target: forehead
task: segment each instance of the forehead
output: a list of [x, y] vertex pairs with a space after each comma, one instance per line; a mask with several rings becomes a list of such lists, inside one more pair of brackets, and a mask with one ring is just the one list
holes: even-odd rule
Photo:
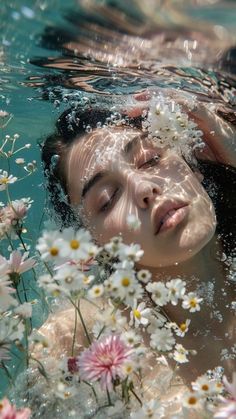
[[118, 159], [126, 145], [135, 138], [141, 137], [143, 133], [139, 129], [115, 128], [106, 128], [102, 129], [93, 130], [93, 133], [80, 138], [73, 143], [69, 150], [66, 163], [66, 168], [68, 183], [69, 187], [73, 181], [75, 174], [80, 177], [81, 181], [82, 182], [86, 181], [88, 177], [94, 174], [98, 170], [104, 169], [107, 165], [109, 163]]

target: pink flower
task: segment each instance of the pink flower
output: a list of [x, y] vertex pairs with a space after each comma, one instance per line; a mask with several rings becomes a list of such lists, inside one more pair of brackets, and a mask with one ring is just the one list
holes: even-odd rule
[[81, 379], [88, 381], [96, 381], [100, 380], [100, 382], [102, 389], [112, 389], [112, 381], [117, 377], [123, 377], [122, 368], [124, 363], [130, 359], [133, 351], [124, 343], [118, 335], [109, 335], [95, 342], [79, 356], [79, 366]]
[[225, 418], [226, 419], [236, 419], [236, 372], [233, 373], [233, 379], [231, 384], [224, 375], [223, 380], [224, 385], [230, 396], [231, 397], [227, 398], [221, 397], [222, 404], [215, 413], [214, 418], [221, 419]]
[[68, 371], [72, 374], [73, 374], [79, 371], [78, 364], [78, 358], [76, 357], [69, 357], [67, 360], [67, 365]]
[[30, 416], [31, 412], [29, 408], [25, 408], [18, 410], [16, 410], [15, 406], [11, 405], [8, 399], [4, 398], [1, 402], [0, 400], [0, 419], [28, 419]]
[[22, 257], [20, 251], [16, 250], [11, 253], [10, 258], [8, 261], [3, 257], [0, 254], [0, 263], [4, 263], [7, 265], [9, 274], [14, 273], [21, 274], [29, 270], [34, 266], [36, 262], [33, 258], [28, 258], [27, 260], [28, 254], [28, 252], [25, 252]]

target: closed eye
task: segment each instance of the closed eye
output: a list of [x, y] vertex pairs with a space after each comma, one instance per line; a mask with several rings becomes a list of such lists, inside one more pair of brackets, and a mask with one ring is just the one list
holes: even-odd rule
[[105, 212], [109, 210], [109, 208], [110, 210], [113, 204], [117, 194], [119, 190], [119, 188], [117, 188], [111, 196], [102, 206], [99, 210], [99, 212]]
[[160, 156], [158, 155], [156, 155], [154, 156], [143, 163], [138, 167], [139, 169], [142, 168], [150, 167], [158, 165], [160, 160]]

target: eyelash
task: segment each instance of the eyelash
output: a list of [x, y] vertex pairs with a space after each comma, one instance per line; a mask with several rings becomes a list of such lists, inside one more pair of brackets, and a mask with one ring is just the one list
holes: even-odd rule
[[160, 159], [160, 155], [156, 155], [154, 156], [145, 162], [140, 166], [139, 165], [139, 169], [145, 167], [147, 164], [150, 167], [154, 166], [158, 164]]
[[109, 200], [101, 207], [99, 212], [105, 212], [109, 209], [112, 204], [115, 197], [119, 189], [117, 188], [114, 192]]

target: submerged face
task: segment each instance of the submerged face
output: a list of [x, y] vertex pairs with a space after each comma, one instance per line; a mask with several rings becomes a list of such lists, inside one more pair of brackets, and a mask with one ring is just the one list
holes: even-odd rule
[[[67, 175], [68, 191], [72, 205], [76, 210], [80, 210], [83, 220], [97, 242], [101, 244], [108, 242], [111, 237], [121, 234], [125, 243], [139, 243], [144, 251], [144, 255], [141, 261], [142, 265], [149, 267], [155, 267], [168, 266], [185, 261], [198, 253], [213, 236], [216, 224], [214, 208], [212, 202], [195, 175], [180, 155], [172, 150], [165, 148], [159, 148], [139, 130], [128, 128], [103, 128], [95, 131], [74, 142], [67, 157], [65, 170]], [[142, 223], [136, 231], [131, 230], [127, 222], [128, 214], [134, 214]]]

